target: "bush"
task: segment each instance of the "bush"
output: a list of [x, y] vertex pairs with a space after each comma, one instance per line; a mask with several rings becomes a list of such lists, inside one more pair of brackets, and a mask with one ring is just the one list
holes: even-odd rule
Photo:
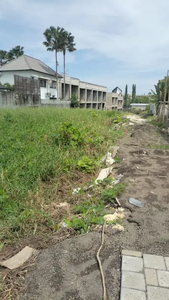
[[72, 123], [67, 122], [63, 122], [59, 128], [58, 130], [58, 134], [53, 135], [57, 144], [60, 145], [64, 145], [81, 146], [84, 142], [84, 137], [83, 135], [78, 128], [73, 126]]
[[70, 106], [72, 108], [76, 108], [80, 106], [80, 104], [78, 100], [78, 98], [76, 94], [73, 94], [70, 100], [71, 101]]
[[78, 161], [78, 167], [82, 172], [86, 173], [90, 173], [94, 172], [95, 169], [98, 164], [98, 162], [93, 159], [86, 156], [83, 156], [81, 160]]

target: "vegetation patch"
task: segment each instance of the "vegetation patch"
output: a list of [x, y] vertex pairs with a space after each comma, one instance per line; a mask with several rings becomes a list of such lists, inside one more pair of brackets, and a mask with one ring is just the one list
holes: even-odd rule
[[[39, 235], [57, 230], [61, 221], [59, 216], [55, 213], [51, 214], [45, 208], [54, 202], [58, 203], [70, 200], [70, 205], [75, 201], [70, 194], [80, 178], [82, 186], [89, 181], [90, 173], [95, 177], [95, 173], [100, 165], [99, 160], [117, 140], [124, 135], [124, 128], [120, 125], [109, 121], [120, 116], [120, 121], [123, 121], [123, 114], [118, 112], [94, 111], [76, 109], [40, 108], [21, 108], [15, 110], [5, 109], [0, 111], [0, 192], [0, 242], [5, 244], [11, 242], [14, 238], [18, 238], [34, 234]], [[88, 228], [93, 224], [101, 223], [102, 213], [97, 213], [94, 220], [93, 212], [89, 212], [80, 218], [84, 219]], [[101, 192], [98, 190], [98, 197], [103, 203], [99, 203], [100, 210], [105, 200], [101, 198]], [[95, 205], [92, 201], [91, 210], [97, 210]], [[76, 209], [72, 212], [77, 219]], [[72, 224], [76, 223], [75, 219]]]

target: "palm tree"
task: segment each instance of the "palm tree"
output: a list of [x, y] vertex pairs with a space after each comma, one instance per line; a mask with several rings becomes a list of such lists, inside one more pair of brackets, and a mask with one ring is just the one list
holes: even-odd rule
[[3, 50], [0, 50], [0, 66], [3, 66], [7, 61], [7, 51]]
[[55, 51], [55, 56], [56, 70], [56, 74], [57, 92], [57, 99], [58, 97], [58, 80], [57, 65], [58, 67], [57, 56], [58, 52], [61, 52], [62, 50], [62, 42], [63, 36], [65, 33], [65, 32], [64, 28], [60, 28], [60, 27], [55, 28], [54, 26], [51, 26], [45, 30], [44, 35], [46, 39], [47, 40], [42, 43], [47, 47], [47, 51]]
[[19, 45], [11, 49], [8, 53], [8, 59], [9, 61], [15, 59], [20, 56], [24, 54], [24, 47], [23, 47]]
[[74, 36], [70, 33], [66, 31], [63, 33], [62, 40], [62, 44], [63, 58], [64, 74], [64, 90], [63, 97], [65, 100], [65, 77], [66, 71], [65, 73], [66, 57], [66, 51], [71, 52], [77, 51], [76, 50], [75, 46], [76, 44], [74, 42]]

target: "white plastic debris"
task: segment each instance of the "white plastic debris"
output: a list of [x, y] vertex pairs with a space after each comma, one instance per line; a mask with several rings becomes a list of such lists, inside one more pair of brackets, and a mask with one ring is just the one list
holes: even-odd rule
[[130, 126], [134, 126], [134, 123], [130, 122], [129, 123]]
[[72, 195], [78, 194], [81, 189], [82, 188], [77, 188], [73, 189]]
[[101, 161], [99, 162], [104, 163], [107, 165], [105, 166], [109, 166], [108, 167], [112, 165], [115, 161], [112, 157], [112, 155], [109, 151], [101, 160]]
[[61, 227], [63, 228], [67, 228], [69, 226], [64, 222], [62, 222]]
[[143, 203], [139, 200], [133, 198], [129, 198], [129, 200], [128, 200], [130, 204], [134, 204], [132, 205], [142, 208], [143, 207]]
[[98, 178], [95, 180], [95, 184], [98, 184], [98, 181], [102, 181], [109, 176], [113, 168], [114, 167], [107, 167], [109, 168], [102, 169], [99, 174]]
[[116, 180], [113, 181], [113, 185], [119, 184], [120, 180], [124, 177], [123, 176], [122, 174], [119, 174], [116, 179]]
[[5, 261], [0, 262], [0, 265], [12, 270], [17, 268], [23, 265], [33, 254], [37, 254], [38, 252], [38, 251], [30, 247], [27, 246], [24, 248], [19, 252], [15, 255], [9, 259]]

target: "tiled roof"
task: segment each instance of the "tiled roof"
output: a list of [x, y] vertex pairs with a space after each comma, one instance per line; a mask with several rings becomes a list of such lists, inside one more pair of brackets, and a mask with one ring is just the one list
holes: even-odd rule
[[[0, 71], [11, 71], [28, 70], [32, 70], [50, 75], [56, 76], [56, 72], [44, 63], [38, 59], [36, 59], [32, 57], [26, 55], [22, 55], [6, 64], [1, 67], [0, 66]], [[59, 74], [58, 75], [59, 77], [63, 77]]]

